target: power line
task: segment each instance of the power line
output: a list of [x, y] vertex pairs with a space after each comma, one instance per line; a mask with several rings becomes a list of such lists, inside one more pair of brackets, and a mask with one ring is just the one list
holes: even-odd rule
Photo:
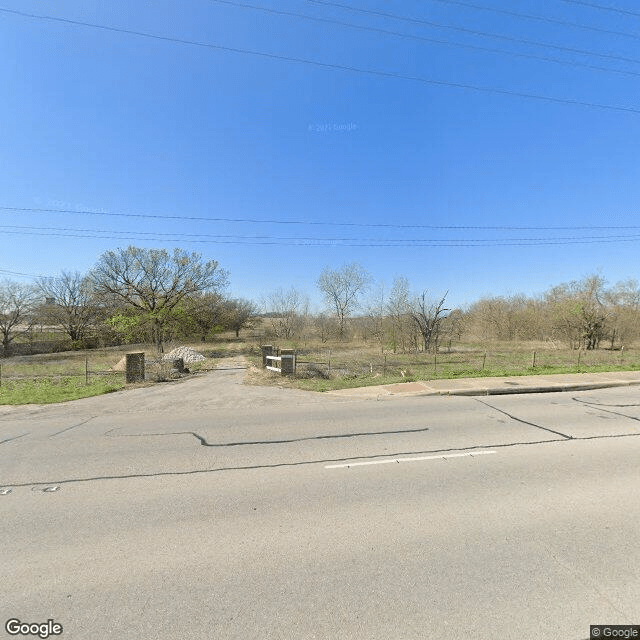
[[[640, 240], [640, 235], [575, 236], [512, 238], [471, 238], [460, 240], [453, 239], [415, 238], [341, 237], [293, 236], [218, 234], [142, 231], [127, 230], [123, 231], [59, 227], [38, 227], [14, 225], [0, 225], [0, 229], [16, 230], [28, 232], [34, 231], [41, 232], [63, 232], [101, 234], [118, 234], [117, 236], [109, 235], [110, 239], [118, 239], [121, 235], [149, 236], [134, 239], [155, 239], [159, 237], [175, 241], [186, 238], [210, 238], [236, 240], [258, 240], [320, 242], [395, 242], [410, 245], [414, 243], [438, 243], [457, 241], [462, 241], [472, 243], [489, 243], [506, 241], [513, 242], [534, 242], [555, 240], [559, 241], [594, 240]], [[6, 233], [14, 233], [13, 230]]]
[[623, 15], [627, 15], [635, 17], [640, 17], [640, 12], [638, 12], [626, 9], [589, 2], [582, 0], [562, 0], [563, 2], [574, 4], [586, 6], [602, 10], [618, 13]]
[[466, 33], [523, 44], [554, 49], [562, 51], [603, 58], [616, 60], [638, 64], [640, 60], [636, 58], [629, 58], [612, 54], [607, 54], [581, 49], [522, 39], [495, 33], [481, 31], [450, 25], [446, 25], [420, 18], [406, 16], [374, 10], [370, 10], [327, 0], [306, 0], [314, 4], [334, 7], [361, 14], [377, 16], [410, 23], [445, 29], [453, 30]]
[[526, 13], [522, 13], [510, 10], [482, 5], [461, 0], [431, 0], [438, 3], [451, 4], [505, 15], [518, 18], [548, 23], [557, 25], [603, 33], [613, 35], [627, 37], [636, 39], [640, 39], [640, 34], [613, 30], [608, 29], [591, 25], [587, 25], [539, 15]]
[[462, 89], [483, 93], [516, 97], [551, 103], [585, 107], [625, 113], [640, 114], [640, 108], [591, 102], [580, 100], [555, 97], [532, 93], [465, 83], [431, 79], [422, 77], [372, 69], [366, 69], [352, 66], [322, 62], [301, 58], [276, 54], [241, 48], [230, 47], [160, 35], [57, 17], [33, 14], [0, 7], [0, 12], [35, 19], [58, 22], [71, 25], [91, 28], [191, 46], [196, 46], [214, 50], [250, 55], [269, 59], [308, 65], [324, 69], [344, 71], [378, 77], [391, 78], [416, 82], [432, 86]]
[[512, 57], [535, 60], [579, 68], [583, 68], [595, 71], [621, 74], [640, 77], [640, 72], [604, 67], [552, 57], [510, 51], [456, 42], [374, 27], [368, 26], [327, 18], [312, 16], [295, 12], [276, 9], [229, 0], [209, 0], [214, 3], [259, 11], [271, 14], [297, 18], [315, 22], [329, 24], [364, 31], [441, 45]]
[[[576, 238], [569, 240], [544, 239], [540, 241], [524, 239], [519, 241], [498, 240], [494, 241], [448, 240], [440, 242], [436, 241], [417, 241], [409, 246], [405, 241], [395, 240], [367, 242], [356, 239], [345, 242], [326, 241], [320, 240], [314, 242], [291, 239], [287, 241], [283, 240], [236, 240], [224, 239], [220, 240], [210, 239], [206, 240], [196, 239], [180, 240], [185, 243], [280, 246], [314, 246], [325, 247], [329, 246], [407, 248], [413, 247], [417, 248], [428, 247], [432, 248], [443, 247], [470, 247], [487, 248], [501, 246], [534, 246], [611, 243], [628, 242], [640, 242], [640, 236], [623, 238], [595, 239]], [[102, 239], [131, 240], [137, 241], [144, 240], [158, 242], [168, 242], [175, 243], [175, 241], [167, 238], [147, 238], [120, 236], [97, 235], [78, 233], [41, 232], [33, 231], [5, 231], [1, 233], [17, 235], [26, 235]]]
[[[258, 240], [320, 242], [395, 242], [406, 244], [427, 242], [434, 243], [451, 242], [453, 239], [415, 238], [381, 238], [357, 237], [341, 238], [310, 236], [297, 236], [249, 235], [206, 233], [193, 233], [127, 230], [123, 231], [116, 231], [109, 229], [83, 229], [64, 227], [52, 227], [13, 225], [0, 225], [0, 229], [5, 229], [5, 233], [38, 232], [38, 235], [47, 235], [47, 232], [59, 232], [101, 234], [89, 236], [98, 238], [103, 237], [111, 239], [133, 239], [140, 240], [161, 238], [176, 241], [188, 238], [197, 238], [200, 242], [204, 238], [214, 238], [218, 240]], [[587, 240], [635, 240], [640, 239], [640, 234], [636, 235], [574, 236], [545, 237], [533, 238], [467, 238], [460, 241], [475, 243], [484, 243], [508, 241], [512, 242], [521, 241], [532, 242], [554, 240], [562, 241]], [[439, 227], [425, 226], [431, 230], [451, 230], [470, 229], [478, 231], [496, 230], [494, 227]], [[524, 228], [531, 231], [586, 230], [581, 227], [575, 228], [534, 227], [535, 228]], [[402, 229], [403, 225], [384, 225]], [[499, 228], [503, 230], [518, 230], [518, 228]], [[378, 226], [371, 224], [364, 224], [359, 226]], [[601, 229], [598, 227], [591, 227], [587, 230]], [[421, 224], [412, 227], [424, 228]]]
[[0, 273], [3, 274], [11, 275], [16, 276], [20, 276], [32, 278], [37, 278], [44, 277], [38, 274], [31, 274], [20, 272], [2, 269], [0, 269]]
[[274, 219], [238, 218], [202, 216], [183, 216], [175, 215], [122, 212], [95, 211], [86, 209], [40, 208], [0, 206], [0, 211], [32, 213], [58, 213], [114, 217], [190, 221], [253, 224], [301, 225], [318, 226], [377, 228], [411, 229], [452, 230], [506, 230], [511, 231], [574, 230], [626, 230], [640, 229], [640, 225], [605, 225], [539, 226], [483, 225], [437, 225], [415, 224], [378, 223], [317, 221], [296, 219], [292, 220]]

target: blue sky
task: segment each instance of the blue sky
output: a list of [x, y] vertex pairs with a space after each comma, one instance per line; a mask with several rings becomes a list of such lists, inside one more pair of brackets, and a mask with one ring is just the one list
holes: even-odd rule
[[[616, 0], [616, 12], [573, 0], [460, 0], [312, 2], [302, 0], [229, 2], [209, 0], [110, 2], [0, 0], [2, 9], [116, 28], [108, 30], [0, 11], [0, 270], [51, 276], [63, 269], [87, 271], [105, 250], [130, 245], [196, 250], [230, 271], [230, 295], [256, 299], [279, 287], [295, 286], [319, 302], [315, 282], [323, 267], [359, 261], [379, 282], [406, 275], [414, 289], [449, 294], [450, 303], [462, 305], [489, 294], [538, 293], [555, 284], [598, 271], [610, 281], [639, 278], [640, 202], [640, 13], [629, 0]], [[32, 211], [28, 209], [75, 210], [83, 213]], [[150, 38], [117, 30], [135, 31], [168, 39]], [[315, 21], [281, 13], [304, 14]]]

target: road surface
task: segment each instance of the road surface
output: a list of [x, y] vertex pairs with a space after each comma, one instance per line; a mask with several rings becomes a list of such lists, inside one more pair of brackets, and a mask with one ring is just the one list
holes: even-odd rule
[[640, 393], [637, 387], [580, 392], [491, 397], [402, 397], [362, 400], [282, 389], [242, 386], [242, 372], [230, 369], [179, 382], [46, 407], [0, 407], [0, 542], [2, 546], [1, 637], [13, 637], [4, 628], [6, 620], [62, 624], [62, 639], [338, 639], [579, 639], [589, 638], [589, 624], [640, 624]]

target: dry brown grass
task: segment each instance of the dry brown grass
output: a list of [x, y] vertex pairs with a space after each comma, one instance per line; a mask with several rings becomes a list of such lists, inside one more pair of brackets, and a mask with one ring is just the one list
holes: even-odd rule
[[[298, 356], [297, 375], [286, 383], [280, 375], [264, 370], [262, 374], [256, 373], [249, 378], [253, 384], [274, 384], [322, 391], [331, 389], [391, 383], [403, 381], [469, 377], [484, 377], [617, 370], [640, 370], [640, 350], [635, 346], [619, 351], [604, 349], [578, 352], [558, 343], [540, 342], [524, 342], [460, 343], [442, 348], [436, 353], [396, 353], [386, 350], [382, 352], [379, 346], [356, 341], [321, 344], [306, 341], [306, 348], [293, 340], [277, 346], [296, 349]], [[253, 361], [260, 368], [259, 357]]]
[[[319, 390], [429, 379], [606, 370], [640, 369], [640, 351], [635, 345], [622, 351], [601, 350], [578, 352], [558, 343], [542, 342], [492, 342], [488, 343], [470, 342], [452, 343], [450, 351], [446, 344], [435, 357], [433, 353], [395, 353], [378, 345], [359, 340], [322, 342], [312, 339], [281, 341], [261, 337], [259, 333], [247, 333], [238, 338], [232, 333], [219, 335], [215, 342], [176, 342], [165, 345], [165, 353], [178, 346], [190, 346], [207, 358], [205, 362], [188, 365], [192, 373], [215, 369], [221, 359], [243, 355], [251, 363], [245, 378], [248, 384], [268, 385]], [[44, 378], [66, 376], [81, 380], [85, 373], [85, 361], [87, 357], [90, 373], [108, 372], [129, 352], [144, 352], [148, 362], [158, 358], [155, 345], [144, 344], [0, 359], [3, 377]], [[294, 348], [298, 355], [297, 375], [290, 379], [262, 368], [260, 345], [266, 343], [281, 348]], [[157, 379], [168, 379], [166, 372], [158, 371]], [[154, 364], [147, 368], [152, 372]]]

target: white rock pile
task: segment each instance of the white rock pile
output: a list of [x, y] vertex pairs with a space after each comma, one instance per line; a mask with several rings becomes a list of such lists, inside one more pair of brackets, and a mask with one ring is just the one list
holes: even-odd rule
[[183, 359], [185, 365], [197, 362], [204, 361], [206, 358], [194, 349], [189, 347], [182, 346], [174, 349], [170, 352], [164, 355], [163, 360], [174, 360], [179, 358]]

